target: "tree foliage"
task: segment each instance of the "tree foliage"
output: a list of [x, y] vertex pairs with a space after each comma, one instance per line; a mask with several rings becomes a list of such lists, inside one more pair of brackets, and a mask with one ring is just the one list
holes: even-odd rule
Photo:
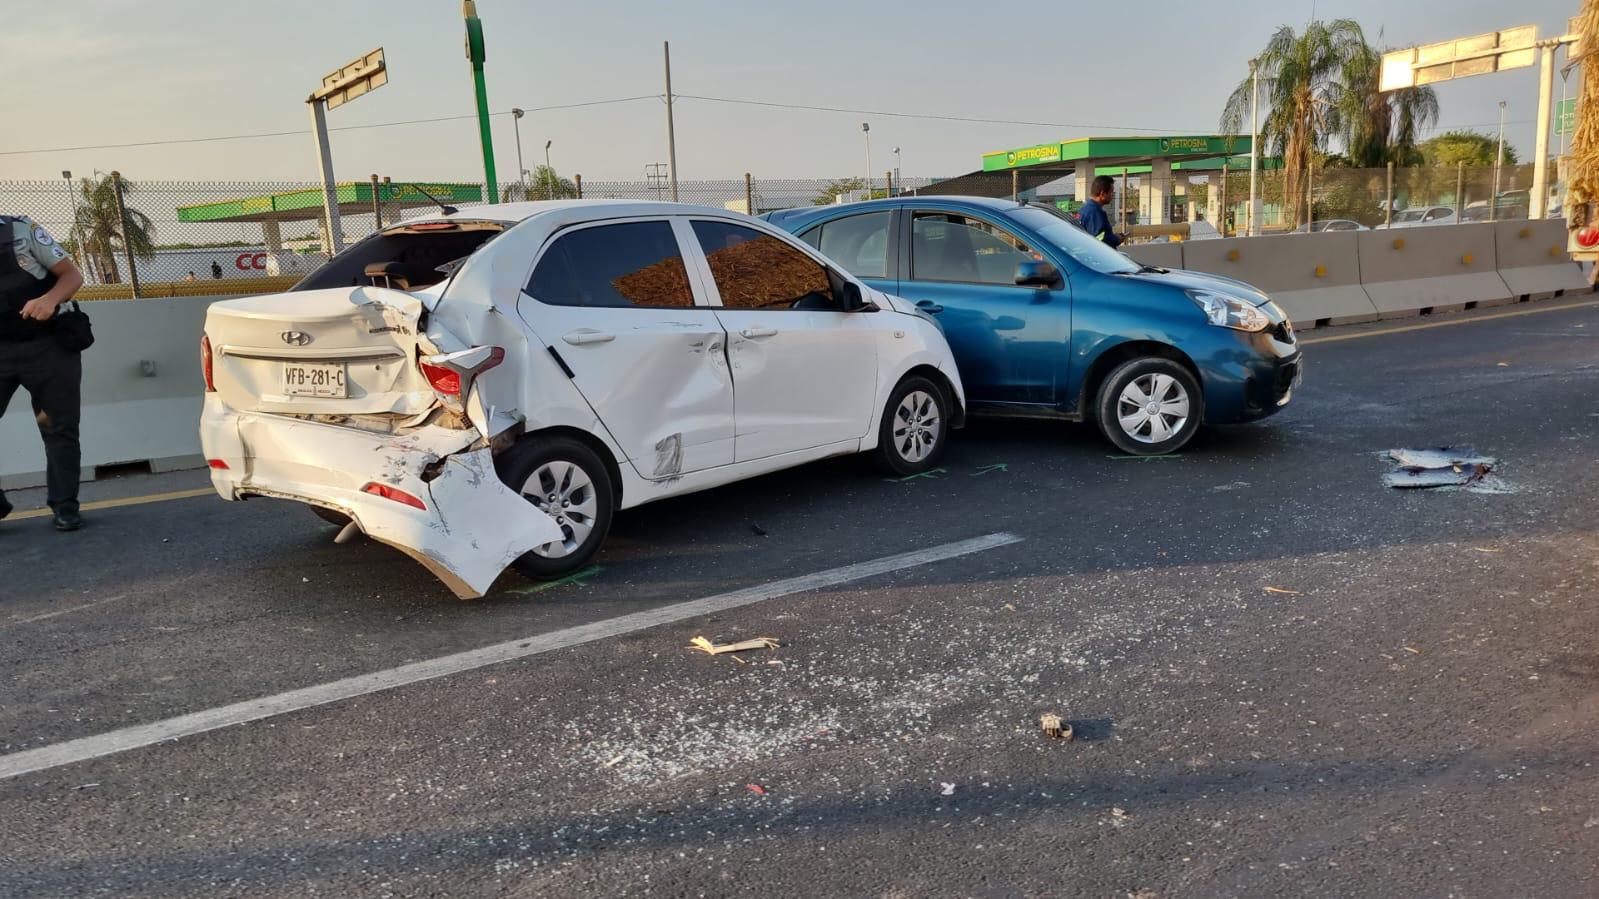
[[[1456, 130], [1447, 132], [1424, 141], [1419, 146], [1420, 154], [1428, 165], [1453, 167], [1462, 163], [1469, 167], [1494, 165], [1498, 141], [1497, 136], [1468, 130]], [[1513, 147], [1507, 142], [1504, 147], [1504, 165], [1517, 165], [1518, 158]]]
[[532, 171], [528, 180], [514, 183], [506, 187], [502, 193], [501, 201], [506, 202], [539, 200], [570, 199], [579, 197], [575, 183], [569, 179], [561, 177], [553, 167], [545, 165], [539, 165]]
[[150, 217], [129, 205], [128, 197], [136, 191], [135, 184], [125, 179], [121, 180], [123, 195], [123, 216], [118, 216], [114, 181], [109, 174], [96, 179], [85, 177], [79, 181], [74, 220], [64, 248], [88, 269], [102, 284], [121, 283], [119, 259], [125, 258], [129, 249], [136, 258], [149, 260], [154, 257], [156, 229]]

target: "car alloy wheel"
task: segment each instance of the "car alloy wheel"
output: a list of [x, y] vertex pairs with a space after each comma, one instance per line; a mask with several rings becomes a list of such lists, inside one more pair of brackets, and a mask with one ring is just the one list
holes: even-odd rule
[[552, 459], [539, 465], [521, 488], [521, 494], [556, 522], [565, 535], [564, 541], [548, 543], [533, 549], [533, 553], [546, 559], [559, 559], [571, 554], [585, 543], [596, 526], [599, 505], [593, 480], [580, 466], [562, 459]]
[[1147, 373], [1131, 380], [1123, 389], [1118, 397], [1116, 413], [1119, 424], [1125, 435], [1143, 444], [1157, 444], [1169, 440], [1183, 429], [1189, 418], [1191, 407], [1190, 399], [1184, 386], [1174, 377], [1161, 373]]
[[938, 403], [932, 395], [922, 390], [913, 390], [905, 396], [895, 410], [892, 434], [895, 450], [906, 462], [918, 464], [927, 459], [938, 445], [942, 424]]

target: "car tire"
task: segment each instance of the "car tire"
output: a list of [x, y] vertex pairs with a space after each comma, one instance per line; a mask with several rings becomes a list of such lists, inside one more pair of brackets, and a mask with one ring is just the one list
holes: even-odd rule
[[949, 402], [943, 389], [926, 378], [913, 375], [902, 380], [890, 394], [882, 415], [875, 457], [879, 465], [889, 472], [903, 476], [920, 473], [933, 467], [942, 453], [949, 430]]
[[1180, 363], [1161, 357], [1142, 357], [1125, 362], [1112, 371], [1102, 382], [1095, 405], [1096, 417], [1101, 432], [1117, 448], [1130, 455], [1151, 456], [1170, 454], [1182, 448], [1196, 433], [1203, 419], [1204, 405], [1202, 390], [1194, 374]]
[[540, 509], [556, 518], [567, 538], [563, 544], [545, 544], [522, 555], [512, 565], [520, 573], [532, 579], [550, 579], [568, 575], [588, 565], [605, 541], [614, 513], [614, 487], [608, 467], [593, 449], [577, 439], [564, 436], [526, 438], [496, 458], [496, 469], [502, 481]]

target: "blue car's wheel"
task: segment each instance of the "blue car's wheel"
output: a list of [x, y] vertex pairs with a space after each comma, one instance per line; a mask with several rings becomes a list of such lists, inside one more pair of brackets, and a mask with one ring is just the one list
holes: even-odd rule
[[1191, 439], [1203, 419], [1203, 396], [1197, 380], [1185, 366], [1168, 359], [1157, 357], [1146, 357], [1122, 363], [1102, 382], [1096, 404], [1097, 420], [1102, 433], [1119, 449], [1131, 455], [1160, 455], [1175, 452]]

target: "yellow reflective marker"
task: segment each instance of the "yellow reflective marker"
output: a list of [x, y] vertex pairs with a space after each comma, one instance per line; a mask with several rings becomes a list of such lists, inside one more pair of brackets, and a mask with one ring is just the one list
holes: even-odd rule
[[[217, 495], [213, 486], [165, 493], [89, 502], [82, 504], [81, 509], [85, 511], [99, 510], [211, 495]], [[15, 512], [5, 520], [18, 520], [51, 516], [52, 510], [46, 508]]]

